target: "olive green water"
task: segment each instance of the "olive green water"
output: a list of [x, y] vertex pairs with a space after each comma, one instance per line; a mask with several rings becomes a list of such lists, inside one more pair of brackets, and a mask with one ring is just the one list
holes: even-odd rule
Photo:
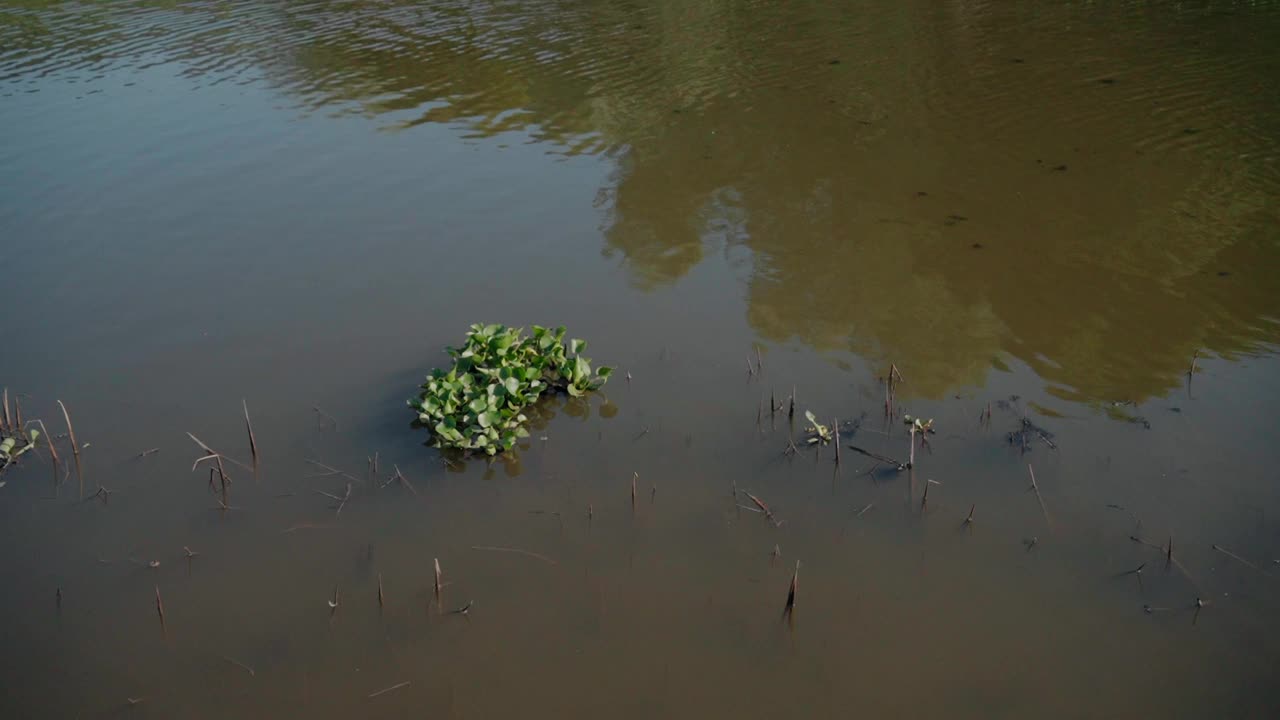
[[[727, 2], [1, 2], [0, 7], [0, 228], [4, 306], [0, 383], [60, 435], [65, 400], [81, 446], [81, 472], [29, 455], [0, 488], [0, 717], [1270, 717], [1280, 712], [1280, 493], [1275, 413], [1280, 399], [1280, 7], [1273, 3]], [[447, 468], [414, 429], [403, 401], [472, 322], [564, 324], [619, 374], [589, 403], [558, 402], [515, 459]], [[843, 442], [904, 458], [905, 425], [885, 418], [882, 378], [892, 362], [903, 371], [895, 410], [934, 419], [936, 433], [911, 472], [891, 473], [849, 449], [784, 455], [792, 423], [760, 405], [798, 392], [800, 409], [859, 423]], [[231, 465], [230, 510], [221, 510], [187, 432], [247, 462], [241, 400], [247, 400], [262, 455], [256, 474]], [[781, 527], [740, 506], [734, 486], [768, 502]], [[1024, 415], [1053, 437], [1009, 444]], [[801, 561], [796, 612], [781, 617], [794, 563]], [[331, 508], [348, 483], [308, 459], [355, 476], [341, 514]], [[446, 584], [437, 603], [431, 587], [435, 557]]]

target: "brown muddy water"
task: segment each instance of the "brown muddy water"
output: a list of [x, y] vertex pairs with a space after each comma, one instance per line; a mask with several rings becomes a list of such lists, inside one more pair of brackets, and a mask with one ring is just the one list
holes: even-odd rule
[[[0, 6], [0, 218], [5, 306], [0, 383], [58, 434], [66, 401], [81, 448], [82, 477], [29, 455], [0, 488], [0, 717], [22, 717], [1273, 717], [1280, 713], [1280, 493], [1275, 415], [1280, 405], [1280, 7], [1270, 2], [371, 2], [2, 2]], [[567, 324], [598, 362], [622, 368], [602, 394], [576, 405], [557, 401], [516, 459], [448, 468], [413, 428], [404, 401], [471, 322]], [[799, 409], [852, 422], [838, 467], [828, 451], [782, 454], [802, 428], [759, 407], [795, 389]], [[892, 473], [847, 446], [902, 458], [910, 440], [900, 419], [886, 420], [881, 379], [894, 362], [903, 373], [895, 410], [933, 419], [937, 432], [911, 472]], [[241, 400], [250, 408], [263, 460], [255, 474], [231, 465], [230, 511], [221, 509], [187, 432], [247, 462]], [[766, 501], [782, 526], [741, 507], [734, 486]], [[1051, 441], [1008, 442], [1024, 417], [1052, 434]], [[306, 461], [324, 462], [357, 478], [341, 515], [331, 508], [348, 481]], [[795, 613], [781, 616], [795, 562], [801, 562]], [[447, 585], [433, 601], [433, 558]], [[384, 485], [398, 466], [413, 485]]]

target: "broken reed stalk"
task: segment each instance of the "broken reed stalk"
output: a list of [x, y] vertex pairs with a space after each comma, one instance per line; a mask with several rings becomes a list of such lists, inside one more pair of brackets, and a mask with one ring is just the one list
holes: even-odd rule
[[165, 626], [165, 612], [160, 592], [157, 584], [155, 587], [155, 605], [162, 628], [162, 630]]
[[901, 471], [906, 469], [910, 466], [895, 459], [866, 450], [857, 446], [849, 445], [850, 449], [872, 458], [886, 464], [893, 466], [896, 470]]
[[930, 486], [940, 484], [939, 482], [931, 479], [927, 479], [922, 497], [921, 506], [922, 511], [926, 508], [929, 491]]
[[3, 391], [3, 414], [0, 418], [0, 431], [8, 431], [12, 425], [10, 416], [9, 395], [7, 387]]
[[861, 517], [867, 512], [874, 507], [874, 503], [869, 503], [861, 509], [854, 517], [855, 520]]
[[631, 503], [633, 510], [635, 509], [637, 496], [636, 489], [636, 482], [638, 478], [638, 473], [633, 471], [633, 477], [631, 483]]
[[367, 697], [370, 699], [375, 698], [379, 696], [407, 686], [411, 684], [411, 681], [405, 681], [372, 693]]
[[321, 418], [328, 420], [332, 426], [333, 431], [338, 432], [338, 421], [332, 416], [327, 413], [317, 406], [313, 406], [313, 410], [317, 413], [318, 430], [323, 430], [323, 424], [320, 423]]
[[[56, 400], [61, 409], [68, 429], [68, 433], [75, 458], [79, 461], [80, 452], [80, 448], [75, 436], [73, 427], [66, 406], [61, 400]], [[8, 416], [7, 397], [6, 397], [6, 406], [5, 408], [6, 420]]]
[[751, 363], [751, 359], [749, 353], [746, 360], [747, 365], [748, 375], [752, 376], [756, 373]]
[[972, 525], [974, 521], [974, 512], [976, 507], [976, 503], [971, 505], [970, 510], [967, 516], [963, 522], [963, 525]]
[[351, 496], [352, 492], [352, 485], [349, 481], [346, 485], [345, 495], [340, 500], [336, 510], [335, 517], [340, 515], [345, 505]]
[[916, 428], [914, 422], [910, 429], [910, 453], [907, 467], [910, 468], [914, 467], [915, 437]]
[[835, 464], [839, 467], [841, 460], [839, 426], [839, 421], [838, 417], [833, 419], [832, 434], [833, 443], [835, 446]]
[[377, 580], [378, 578], [377, 587], [377, 596], [379, 608], [383, 608], [385, 604], [384, 592], [383, 589], [382, 574], [378, 572]]
[[442, 573], [440, 564], [438, 558], [434, 558], [434, 593], [437, 604], [439, 604], [442, 588]]
[[247, 432], [249, 438], [252, 460], [255, 465], [258, 463], [259, 459], [258, 449], [247, 406], [247, 401], [242, 399]]
[[1047, 523], [1050, 523], [1049, 514], [1039, 490], [1032, 466], [1028, 463], [1028, 467], [1031, 479], [1031, 489], [1034, 491]]
[[1197, 348], [1193, 353], [1191, 364], [1187, 373], [1188, 379], [1196, 372], [1197, 368], [1197, 363], [1199, 351]]
[[1173, 543], [1172, 536], [1170, 533], [1168, 543], [1166, 547], [1166, 571], [1172, 563], [1172, 553]]
[[759, 345], [756, 345], [755, 350], [756, 350], [757, 364], [757, 372], [762, 373], [763, 371], [763, 364], [761, 351]]
[[408, 479], [401, 471], [398, 467], [398, 465], [393, 464], [395, 471], [395, 476], [403, 486], [410, 490], [411, 493], [416, 496], [417, 494], [416, 490], [412, 484]]
[[248, 665], [223, 654], [222, 659], [244, 670], [250, 677], [254, 677], [256, 674], [253, 668]]
[[23, 432], [25, 429], [25, 424], [23, 418], [21, 407], [20, 398], [15, 396], [14, 401], [14, 405], [16, 425], [14, 429], [19, 432]]
[[43, 435], [47, 440], [48, 445], [55, 469], [55, 478], [56, 476], [56, 467], [60, 461], [53, 438], [49, 433], [42, 420], [37, 419], [32, 422], [38, 424], [42, 431]]
[[769, 402], [770, 402], [771, 418], [774, 416], [778, 407], [776, 403], [776, 397], [773, 389], [771, 387]]
[[538, 553], [517, 548], [496, 546], [471, 546], [472, 550], [512, 553], [522, 555], [536, 559], [551, 565], [558, 565], [557, 561]]
[[1215, 550], [1255, 570], [1261, 570], [1258, 566], [1223, 547], [1214, 543], [1211, 547]]
[[797, 560], [790, 583], [786, 602], [784, 609], [784, 614], [788, 614], [793, 611], [795, 605], [798, 581], [798, 572], [801, 562]]
[[780, 527], [782, 523], [778, 521], [767, 504], [763, 501], [749, 492], [742, 491], [765, 516], [776, 527]]
[[790, 397], [789, 407], [788, 412], [788, 418], [789, 420], [794, 418], [795, 411], [796, 395], [796, 388], [793, 384], [793, 391]]

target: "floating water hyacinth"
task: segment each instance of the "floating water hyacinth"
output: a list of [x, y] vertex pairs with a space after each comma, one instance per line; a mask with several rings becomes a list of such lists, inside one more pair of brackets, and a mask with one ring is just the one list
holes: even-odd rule
[[429, 445], [492, 455], [512, 448], [519, 439], [529, 435], [523, 424], [529, 419], [522, 411], [546, 393], [564, 392], [573, 397], [580, 397], [601, 387], [614, 369], [603, 366], [593, 374], [590, 359], [581, 355], [587, 343], [580, 339], [563, 340], [567, 329], [533, 326], [531, 337], [523, 337], [523, 329], [512, 329], [499, 324], [483, 325], [471, 325], [463, 347], [446, 349], [455, 362], [450, 370], [434, 369], [422, 387], [422, 393], [408, 403], [418, 414], [418, 422], [432, 433]]

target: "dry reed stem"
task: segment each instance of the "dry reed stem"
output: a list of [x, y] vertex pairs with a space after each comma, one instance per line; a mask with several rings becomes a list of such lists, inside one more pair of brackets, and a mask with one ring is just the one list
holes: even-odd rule
[[442, 586], [442, 573], [440, 564], [438, 558], [434, 558], [434, 594], [438, 604], [441, 596]]
[[1045, 518], [1047, 524], [1051, 524], [1048, 512], [1039, 490], [1032, 466], [1028, 463], [1028, 468], [1031, 479], [1031, 488], [1034, 491]]
[[551, 565], [559, 565], [556, 561], [544, 555], [537, 553], [517, 548], [494, 546], [471, 546], [471, 549], [481, 551], [488, 551], [512, 553], [526, 556], [540, 560]]
[[895, 459], [866, 450], [857, 446], [849, 445], [850, 449], [879, 461], [879, 462], [893, 466], [896, 470], [901, 471], [906, 469], [910, 466]]
[[247, 406], [247, 401], [242, 398], [242, 403], [248, 436], [251, 450], [252, 460], [255, 465], [258, 463], [259, 459], [258, 449]]
[[60, 461], [52, 435], [50, 435], [42, 420], [37, 419], [32, 422], [39, 425], [45, 438], [47, 439], [49, 449], [55, 468], [55, 478], [56, 476], [56, 466]]
[[411, 681], [405, 681], [395, 685], [379, 690], [368, 695], [369, 699], [375, 698], [379, 696], [407, 686], [411, 684]]
[[798, 583], [798, 572], [801, 562], [797, 560], [790, 583], [786, 602], [784, 609], [784, 613], [791, 613], [794, 609]]
[[1245, 559], [1225, 548], [1214, 543], [1211, 547], [1215, 550], [1251, 568], [1255, 570], [1261, 570], [1258, 566], [1252, 562]]
[[378, 572], [377, 595], [378, 603], [380, 608], [384, 607], [385, 601], [382, 578], [382, 574]]
[[[56, 400], [61, 409], [68, 429], [68, 433], [72, 446], [74, 456], [78, 459], [80, 454], [80, 450], [66, 406], [61, 400]], [[6, 397], [6, 409], [5, 407], [6, 420], [8, 415], [7, 396]]]
[[247, 672], [250, 677], [254, 677], [256, 674], [254, 669], [246, 664], [225, 655], [220, 657], [227, 662], [240, 668]]

